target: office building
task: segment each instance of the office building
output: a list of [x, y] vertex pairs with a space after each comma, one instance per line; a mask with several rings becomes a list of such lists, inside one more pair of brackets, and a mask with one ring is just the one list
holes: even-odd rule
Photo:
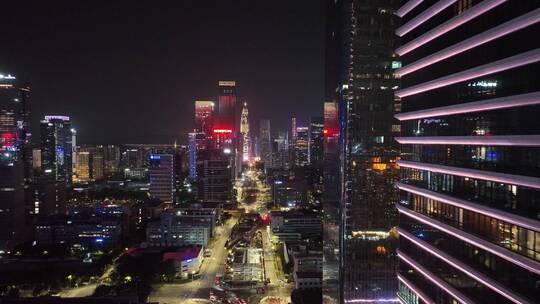
[[89, 151], [77, 151], [75, 170], [75, 178], [74, 182], [77, 182], [82, 183], [91, 181], [91, 156]]
[[210, 231], [210, 235], [213, 236], [215, 231], [215, 225], [217, 220], [219, 216], [218, 209], [214, 208], [203, 208], [198, 204], [194, 204], [189, 207], [185, 208], [179, 208], [169, 209], [166, 211], [174, 213], [177, 217], [198, 219], [199, 220], [205, 221], [209, 223]]
[[205, 133], [199, 132], [194, 133], [188, 133], [188, 176], [193, 179], [197, 177], [197, 158], [199, 151], [208, 149], [212, 147], [212, 142], [211, 137]]
[[66, 183], [62, 181], [55, 181], [43, 179], [37, 179], [31, 183], [29, 189], [30, 189], [29, 200], [30, 204], [28, 212], [32, 216], [41, 218], [53, 215], [66, 214], [66, 206], [67, 194]]
[[[341, 227], [341, 207], [340, 203], [341, 199], [340, 148], [340, 132], [338, 104], [336, 101], [324, 102], [324, 127], [323, 131], [324, 139], [323, 182], [323, 193], [322, 197], [324, 214], [323, 221], [323, 252], [324, 256], [323, 279], [322, 283], [325, 296], [339, 303], [340, 296], [340, 263], [341, 259], [340, 255]], [[331, 100], [336, 96], [326, 96]]]
[[197, 167], [198, 197], [201, 202], [211, 202], [223, 204], [232, 201], [232, 186], [231, 163], [230, 157], [227, 153], [220, 149], [206, 149], [199, 152], [197, 157]]
[[71, 130], [72, 139], [71, 146], [72, 164], [71, 162], [72, 168], [72, 179], [75, 172], [75, 167], [77, 160], [76, 158], [77, 154], [77, 132], [73, 127]]
[[99, 146], [88, 148], [91, 152], [91, 171], [92, 179], [95, 181], [102, 180], [105, 176], [105, 160], [104, 156], [105, 152], [103, 146], [99, 145]]
[[113, 217], [100, 216], [96, 217], [84, 216], [73, 216], [57, 215], [38, 220], [35, 226], [35, 240], [37, 244], [44, 245], [58, 244], [81, 245], [87, 248], [114, 248], [118, 246], [122, 235], [122, 224], [119, 218]]
[[291, 152], [289, 148], [289, 143], [288, 132], [279, 132], [277, 138], [275, 138], [272, 144], [272, 168], [281, 169], [291, 169]]
[[175, 268], [175, 277], [183, 279], [186, 279], [198, 273], [202, 264], [203, 258], [203, 246], [190, 246], [188, 247], [182, 247], [175, 251], [171, 252], [164, 252], [162, 257], [162, 261], [173, 261]]
[[30, 135], [29, 129], [30, 107], [30, 89], [17, 83], [16, 78], [11, 75], [0, 74], [0, 211], [0, 253], [10, 250], [25, 239], [25, 229], [26, 221], [25, 217], [26, 189], [28, 185], [32, 170], [31, 155], [32, 151], [29, 145]]
[[316, 214], [312, 214], [304, 211], [288, 211], [284, 212], [280, 211], [273, 211], [270, 213], [271, 221], [270, 228], [273, 234], [279, 239], [285, 240], [293, 237], [298, 240], [310, 237], [321, 237], [322, 223], [320, 218]]
[[248, 118], [249, 113], [246, 102], [244, 102], [241, 114], [240, 132], [240, 136], [241, 144], [240, 146], [242, 155], [241, 154], [242, 160], [241, 158], [242, 163], [249, 161], [251, 154], [251, 142], [250, 135], [249, 120], [249, 116]]
[[72, 131], [70, 118], [67, 116], [45, 116], [41, 123], [41, 145], [42, 177], [48, 179], [58, 181], [64, 181], [69, 184], [72, 179], [72, 160], [73, 162], [72, 153], [73, 149], [72, 142]]
[[397, 268], [396, 248], [397, 240], [394, 228], [397, 224], [397, 213], [394, 205], [399, 198], [393, 184], [398, 178], [398, 168], [396, 162], [399, 156], [399, 147], [394, 140], [398, 124], [394, 117], [399, 101], [394, 98], [394, 91], [399, 88], [399, 77], [394, 73], [401, 63], [393, 51], [398, 41], [393, 33], [399, 21], [395, 13], [401, 1], [395, 0], [371, 1], [358, 1], [346, 0], [335, 2], [338, 20], [329, 19], [337, 24], [329, 27], [342, 37], [328, 43], [341, 43], [331, 51], [338, 50], [341, 62], [329, 62], [338, 75], [333, 75], [327, 80], [336, 79], [338, 96], [329, 94], [328, 102], [337, 101], [340, 115], [341, 156], [340, 203], [340, 261], [341, 269], [339, 302], [376, 302], [380, 299], [387, 299], [397, 302], [397, 280], [395, 275]]
[[260, 152], [260, 156], [265, 166], [266, 170], [272, 167], [272, 146], [271, 135], [270, 120], [266, 119], [260, 120], [259, 132]]
[[309, 127], [300, 127], [300, 126], [296, 128], [296, 134], [295, 138], [293, 142], [293, 149], [295, 165], [301, 167], [309, 165]]
[[36, 148], [32, 149], [32, 168], [37, 171], [40, 171], [41, 169], [41, 151], [39, 148]]
[[129, 168], [131, 169], [136, 168], [140, 168], [144, 167], [145, 163], [144, 155], [143, 150], [135, 147], [130, 146], [124, 148], [126, 149], [122, 152], [121, 157], [121, 165], [124, 169]]
[[206, 247], [211, 237], [211, 223], [209, 223], [207, 219], [203, 218], [184, 217], [174, 212], [169, 212], [162, 214], [160, 220], [148, 224], [146, 230], [146, 240], [149, 246], [155, 246], [168, 247], [175, 246], [184, 246], [197, 245]]
[[120, 163], [121, 159], [120, 148], [118, 145], [104, 145], [103, 148], [104, 173], [105, 176], [112, 176], [120, 172]]
[[323, 167], [324, 145], [324, 136], [323, 132], [324, 128], [324, 121], [323, 117], [312, 117], [311, 120], [309, 130], [309, 147], [308, 160], [309, 164], [313, 167]]
[[149, 158], [150, 193], [151, 198], [159, 199], [165, 202], [172, 203], [174, 200], [174, 187], [175, 183], [174, 164], [174, 158], [172, 154], [151, 154]]
[[195, 132], [199, 132], [207, 134], [211, 134], [214, 126], [215, 112], [215, 103], [212, 101], [206, 101], [197, 100], [195, 103]]
[[78, 146], [76, 152], [76, 160], [74, 176], [74, 182], [84, 183], [92, 181], [97, 181], [101, 180], [105, 178], [105, 163], [104, 156], [106, 149], [106, 147], [100, 145], [98, 146]]
[[540, 49], [537, 37], [540, 29], [540, 3], [536, 1], [409, 1], [396, 12], [404, 24], [394, 31], [403, 42], [395, 51], [402, 58], [402, 66], [395, 73], [401, 77], [402, 85], [394, 94], [402, 100], [402, 112], [395, 116], [401, 121], [402, 135], [395, 139], [402, 144], [401, 181], [395, 185], [400, 189], [399, 210], [399, 297], [403, 303], [538, 303], [540, 298], [540, 174], [540, 125], [537, 120], [540, 115]]
[[218, 121], [216, 127], [218, 129], [228, 129], [232, 130], [232, 133], [235, 134], [237, 130], [236, 123], [236, 102], [237, 98], [236, 91], [236, 81], [219, 81], [218, 84], [219, 88], [218, 105]]
[[296, 117], [292, 117], [291, 120], [291, 137], [290, 135], [291, 142], [294, 146], [295, 139], [296, 141], [297, 133], [297, 121]]

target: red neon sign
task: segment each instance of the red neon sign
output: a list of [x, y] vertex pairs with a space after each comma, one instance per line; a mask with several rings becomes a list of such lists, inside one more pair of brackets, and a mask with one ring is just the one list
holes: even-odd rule
[[213, 132], [216, 133], [232, 133], [232, 130], [230, 129], [214, 129]]

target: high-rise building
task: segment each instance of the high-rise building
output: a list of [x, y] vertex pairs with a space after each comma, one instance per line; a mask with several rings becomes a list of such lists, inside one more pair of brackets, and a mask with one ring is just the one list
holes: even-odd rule
[[310, 164], [314, 167], [322, 167], [323, 163], [323, 157], [324, 153], [323, 149], [324, 143], [324, 138], [323, 134], [324, 126], [324, 121], [323, 117], [312, 117], [311, 120], [309, 130], [309, 149], [308, 160]]
[[30, 202], [29, 214], [35, 217], [43, 218], [51, 215], [62, 214], [66, 214], [66, 202], [67, 198], [66, 185], [65, 181], [58, 181], [42, 179], [36, 179], [30, 186], [29, 202]]
[[0, 211], [0, 251], [6, 251], [11, 249], [25, 238], [25, 212], [26, 194], [32, 168], [31, 156], [32, 150], [29, 144], [30, 135], [29, 128], [30, 106], [30, 88], [18, 85], [15, 76], [0, 74]]
[[324, 214], [323, 221], [323, 253], [324, 257], [323, 274], [323, 287], [325, 297], [339, 303], [340, 295], [340, 269], [341, 257], [340, 253], [341, 229], [341, 206], [340, 202], [341, 194], [340, 182], [341, 178], [340, 169], [340, 127], [339, 122], [338, 101], [324, 102], [324, 130], [323, 128], [324, 142], [323, 179], [323, 187], [324, 189], [322, 198]]
[[197, 165], [198, 193], [199, 200], [206, 202], [221, 203], [221, 204], [230, 202], [232, 198], [232, 190], [231, 161], [229, 155], [230, 151], [219, 149], [213, 149], [209, 148], [198, 151], [197, 158]]
[[272, 168], [272, 146], [271, 135], [270, 120], [264, 119], [260, 121], [259, 131], [260, 151], [260, 156], [263, 161], [265, 165], [265, 169]]
[[188, 176], [193, 179], [197, 176], [197, 165], [198, 153], [203, 150], [210, 149], [214, 148], [215, 144], [214, 140], [215, 138], [211, 136], [204, 133], [198, 132], [200, 133], [188, 133]]
[[236, 102], [237, 98], [236, 93], [236, 81], [219, 81], [218, 112], [218, 120], [215, 128], [220, 129], [232, 130], [232, 133], [235, 134], [237, 130], [236, 125]]
[[46, 116], [41, 122], [41, 137], [42, 171], [42, 176], [46, 179], [71, 183], [72, 175], [72, 138], [72, 131], [70, 118], [66, 116]]
[[341, 206], [341, 266], [342, 302], [376, 302], [380, 299], [387, 299], [397, 302], [397, 280], [395, 275], [397, 268], [396, 248], [397, 244], [397, 234], [394, 229], [397, 224], [397, 213], [394, 205], [398, 199], [398, 194], [393, 185], [398, 178], [398, 168], [395, 163], [399, 156], [399, 147], [393, 139], [395, 134], [393, 125], [397, 125], [394, 116], [396, 105], [393, 93], [399, 87], [399, 79], [394, 72], [400, 63], [394, 53], [397, 41], [396, 37], [393, 33], [399, 21], [395, 13], [401, 0], [363, 1], [345, 0], [342, 4], [341, 18], [342, 52], [343, 68], [341, 78], [340, 95], [342, 155]]
[[77, 161], [76, 156], [77, 158], [77, 141], [76, 139], [77, 135], [77, 131], [73, 128], [71, 129], [72, 137], [72, 150], [71, 148], [72, 154], [72, 175], [74, 174], [75, 170], [76, 163]]
[[302, 127], [300, 126], [296, 128], [296, 136], [293, 147], [294, 151], [294, 158], [296, 166], [305, 166], [309, 165], [309, 127]]
[[41, 169], [41, 149], [37, 148], [33, 148], [35, 149], [32, 149], [32, 166], [34, 170], [40, 171]]
[[277, 138], [274, 139], [272, 146], [272, 167], [278, 169], [291, 169], [291, 159], [290, 154], [288, 132], [279, 132]]
[[91, 181], [97, 181], [105, 178], [105, 156], [106, 147], [99, 145], [97, 146], [81, 146], [77, 147], [77, 162], [75, 166], [75, 181], [78, 182], [83, 183]]
[[399, 297], [402, 303], [539, 303], [540, 295], [540, 126], [538, 120], [540, 113], [540, 46], [537, 39], [540, 28], [540, 1], [461, 1], [409, 1], [397, 11], [404, 24], [395, 31], [404, 43], [395, 52], [402, 58], [403, 66], [394, 72], [401, 77], [402, 85], [394, 94], [402, 100], [402, 113], [395, 115], [401, 121], [402, 133], [396, 140], [402, 144], [401, 181], [395, 185], [400, 189], [399, 210]]
[[242, 162], [247, 162], [250, 158], [250, 135], [248, 111], [247, 104], [248, 103], [244, 102], [241, 117], [240, 131], [241, 139]]
[[120, 153], [120, 147], [117, 145], [103, 145], [104, 167], [104, 175], [109, 176], [114, 175], [120, 172], [120, 160], [121, 162]]
[[260, 145], [260, 140], [258, 136], [254, 136], [252, 140], [252, 144], [250, 146], [251, 151], [253, 157], [259, 160], [260, 160], [261, 156]]
[[170, 154], [151, 154], [149, 158], [150, 193], [150, 196], [154, 198], [159, 199], [165, 202], [172, 203], [174, 200], [174, 183], [175, 185], [174, 176], [174, 157]]
[[126, 147], [124, 151], [122, 152], [121, 157], [121, 163], [123, 168], [126, 169], [130, 168], [128, 169], [140, 168], [144, 166], [145, 162], [144, 157], [143, 150], [138, 148], [132, 147]]
[[214, 124], [215, 114], [215, 103], [212, 101], [208, 101], [197, 100], [195, 103], [195, 132], [200, 132], [208, 134], [212, 134]]
[[295, 141], [297, 136], [297, 122], [296, 117], [292, 117], [291, 120], [291, 136], [290, 138], [292, 143], [294, 144]]
[[93, 147], [91, 154], [91, 172], [92, 178], [94, 181], [101, 180], [105, 177], [105, 170], [104, 151], [103, 146], [98, 146], [94, 148]]
[[88, 151], [77, 151], [75, 170], [76, 182], [87, 182], [91, 181], [91, 159], [90, 152]]

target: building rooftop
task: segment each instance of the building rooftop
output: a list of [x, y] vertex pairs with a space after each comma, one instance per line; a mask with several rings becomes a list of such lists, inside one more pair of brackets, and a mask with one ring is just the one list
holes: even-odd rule
[[322, 272], [296, 272], [295, 275], [298, 278], [315, 278], [322, 279]]
[[179, 248], [177, 251], [173, 252], [164, 252], [162, 257], [162, 261], [173, 260], [179, 262], [190, 260], [196, 258], [200, 255], [202, 248], [201, 246], [190, 246], [192, 247], [187, 247]]

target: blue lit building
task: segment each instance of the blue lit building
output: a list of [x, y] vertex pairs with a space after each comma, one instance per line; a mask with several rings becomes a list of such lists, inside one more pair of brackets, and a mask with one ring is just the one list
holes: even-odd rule
[[72, 163], [73, 159], [72, 155], [73, 149], [73, 131], [70, 118], [66, 116], [46, 116], [41, 122], [41, 146], [42, 178], [55, 181], [62, 181], [68, 183], [72, 182], [73, 168]]

